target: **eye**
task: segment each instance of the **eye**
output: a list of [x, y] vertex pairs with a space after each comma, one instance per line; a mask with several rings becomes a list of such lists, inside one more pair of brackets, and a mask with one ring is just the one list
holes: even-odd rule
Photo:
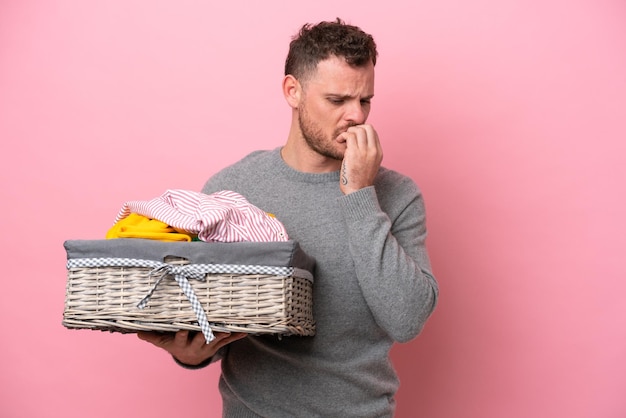
[[329, 102], [336, 105], [340, 105], [344, 103], [344, 100], [340, 98], [328, 98]]

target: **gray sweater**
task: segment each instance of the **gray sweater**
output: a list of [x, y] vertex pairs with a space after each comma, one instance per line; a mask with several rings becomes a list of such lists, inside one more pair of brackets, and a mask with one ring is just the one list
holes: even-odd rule
[[313, 300], [317, 334], [313, 337], [249, 336], [230, 345], [220, 353], [222, 372], [219, 386], [222, 394], [224, 417], [393, 417], [395, 405], [394, 396], [400, 384], [388, 355], [393, 342], [406, 342], [417, 336], [436, 305], [438, 288], [432, 272], [425, 244], [426, 232], [424, 204], [420, 191], [412, 180], [394, 171], [381, 167], [374, 186], [346, 195], [339, 190], [339, 172], [316, 174], [298, 172], [285, 164], [278, 148], [270, 151], [257, 151], [212, 177], [202, 190], [207, 193], [223, 190], [236, 191], [260, 208], [275, 215], [285, 225], [290, 239], [298, 241], [305, 252], [316, 260]]

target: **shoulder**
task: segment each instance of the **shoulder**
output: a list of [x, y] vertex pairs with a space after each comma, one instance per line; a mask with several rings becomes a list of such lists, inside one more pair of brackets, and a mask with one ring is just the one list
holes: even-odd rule
[[230, 171], [239, 170], [243, 167], [251, 166], [255, 166], [263, 163], [270, 160], [275, 151], [273, 150], [259, 150], [251, 152], [238, 161], [226, 167], [217, 174], [226, 171]]
[[277, 150], [258, 150], [248, 154], [238, 161], [222, 169], [212, 176], [205, 184], [202, 191], [205, 193], [210, 193], [224, 189], [229, 189], [233, 190], [238, 187], [243, 183], [249, 183], [250, 177], [265, 172], [273, 166], [272, 161]]

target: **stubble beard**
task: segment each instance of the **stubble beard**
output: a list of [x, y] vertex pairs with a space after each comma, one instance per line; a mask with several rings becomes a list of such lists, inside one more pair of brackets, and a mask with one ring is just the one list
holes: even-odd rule
[[321, 127], [310, 118], [305, 106], [301, 106], [299, 109], [299, 115], [298, 119], [300, 130], [305, 141], [311, 150], [325, 157], [340, 161], [344, 158], [344, 151], [333, 147], [335, 143], [335, 139], [343, 130], [339, 129], [335, 131], [334, 137], [330, 138], [326, 137]]

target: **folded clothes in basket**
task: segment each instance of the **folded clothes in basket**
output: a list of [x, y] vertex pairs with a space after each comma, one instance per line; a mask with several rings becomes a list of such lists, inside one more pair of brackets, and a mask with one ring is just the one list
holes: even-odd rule
[[63, 324], [68, 328], [82, 328], [126, 332], [145, 330], [159, 331], [198, 330], [203, 332], [207, 341], [214, 339], [212, 330], [231, 332], [267, 333], [283, 335], [314, 335], [315, 329], [312, 310], [312, 290], [315, 261], [303, 251], [296, 241], [254, 242], [165, 242], [141, 239], [114, 239], [110, 240], [71, 240], [64, 243], [67, 254], [68, 279]]
[[226, 190], [210, 194], [186, 190], [174, 189], [165, 192], [159, 197], [146, 201], [127, 201], [121, 208], [115, 220], [116, 224], [133, 213], [163, 222], [176, 230], [196, 234], [200, 240], [210, 242], [232, 242], [247, 241], [252, 242], [285, 241], [289, 239], [284, 225], [272, 215], [251, 204], [246, 198], [235, 192]]
[[193, 240], [194, 236], [183, 231], [179, 231], [165, 223], [159, 220], [150, 218], [136, 213], [130, 213], [128, 216], [116, 222], [114, 226], [110, 228], [106, 235], [106, 239], [127, 238], [134, 238], [149, 239], [161, 241], [176, 242], [188, 242]]

